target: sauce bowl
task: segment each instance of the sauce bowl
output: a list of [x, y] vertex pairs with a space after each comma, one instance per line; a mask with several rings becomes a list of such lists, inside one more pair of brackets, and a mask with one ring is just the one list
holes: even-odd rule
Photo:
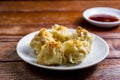
[[[117, 26], [120, 24], [120, 10], [114, 9], [115, 8], [103, 7], [96, 7], [94, 8], [90, 8], [86, 10], [83, 12], [83, 16], [85, 19], [86, 20], [90, 23], [96, 26], [100, 27], [109, 28]], [[105, 22], [97, 21], [90, 19], [91, 16], [96, 15], [100, 15], [101, 14], [110, 15], [115, 17], [118, 18], [118, 21], [112, 22]]]

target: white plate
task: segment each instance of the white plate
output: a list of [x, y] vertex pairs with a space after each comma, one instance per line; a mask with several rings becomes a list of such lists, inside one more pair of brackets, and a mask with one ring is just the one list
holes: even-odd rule
[[[54, 70], [71, 70], [80, 69], [84, 68], [89, 67], [98, 63], [104, 59], [108, 54], [109, 53], [109, 49], [108, 45], [103, 39], [98, 36], [93, 34], [95, 36], [95, 40], [94, 38], [91, 51], [84, 60], [80, 63], [76, 65], [68, 66], [63, 65], [65, 66], [46, 66], [38, 64], [36, 64], [36, 56], [31, 48], [29, 44], [34, 36], [34, 35], [38, 33], [38, 31], [36, 32], [34, 32], [27, 35], [20, 40], [17, 45], [17, 52], [20, 57], [26, 62], [32, 65], [43, 68]], [[74, 32], [75, 30], [73, 29], [69, 29]]]

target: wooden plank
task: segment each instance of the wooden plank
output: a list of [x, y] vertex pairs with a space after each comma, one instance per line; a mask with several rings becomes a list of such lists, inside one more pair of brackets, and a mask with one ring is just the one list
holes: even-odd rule
[[0, 42], [15, 42], [20, 40], [23, 36], [0, 36]]
[[47, 70], [40, 68], [34, 67], [30, 65], [25, 63], [26, 62], [0, 62], [0, 79], [3, 80], [10, 80], [8, 79], [15, 80], [13, 79], [20, 80], [119, 80], [120, 74], [120, 59], [106, 59], [100, 63], [96, 65], [85, 69], [72, 71], [57, 71]]
[[15, 24], [13, 25], [18, 24], [44, 24], [42, 23], [46, 24], [44, 23], [49, 24], [54, 24], [58, 23], [58, 24], [62, 23], [67, 24], [71, 23], [75, 23], [79, 22], [80, 18], [82, 18], [82, 12], [73, 12], [75, 11], [69, 12], [55, 12], [57, 11], [53, 12], [45, 11], [45, 12], [43, 11], [41, 12], [29, 12], [25, 13], [27, 12], [23, 13], [19, 12], [18, 13], [14, 12], [6, 12], [0, 13], [0, 18], [1, 16], [0, 21], [0, 25], [4, 24], [5, 26], [5, 24], [9, 25], [10, 24]]
[[[7, 38], [9, 36], [17, 36], [15, 37], [19, 36], [17, 37], [22, 36], [23, 36], [27, 34], [32, 32], [37, 31], [44, 27], [45, 28], [52, 28], [50, 27], [54, 24], [37, 24], [31, 25], [27, 24], [21, 25], [23, 24], [19, 24], [15, 25], [0, 25], [0, 39], [2, 39], [2, 37]], [[74, 28], [74, 29], [78, 27], [79, 25], [85, 28], [89, 31], [100, 36], [104, 38], [120, 38], [119, 34], [120, 36], [120, 27], [117, 27], [112, 29], [108, 29], [100, 28], [90, 25], [91, 24], [86, 25], [87, 23], [86, 22], [82, 22], [82, 24], [60, 24], [66, 26], [69, 28]]]
[[[12, 1], [26, 1], [24, 2], [29, 1], [34, 1], [32, 0], [1, 0], [1, 2], [4, 1], [9, 1], [7, 2]], [[55, 1], [59, 1], [57, 0], [33, 0], [36, 1], [52, 1], [50, 2]], [[60, 0], [63, 1], [85, 1], [83, 0]], [[98, 1], [96, 0], [84, 0], [87, 1]], [[101, 1], [109, 1], [107, 0], [98, 0]], [[113, 1], [117, 1], [119, 0], [115, 0]]]
[[[1, 5], [0, 10], [1, 12], [8, 11], [16, 11], [14, 12], [18, 11], [22, 12], [21, 11], [25, 12], [34, 11], [82, 11], [88, 8], [95, 7], [100, 7], [102, 6], [107, 7], [111, 7], [115, 8], [120, 9], [119, 3], [120, 4], [119, 0], [113, 0], [115, 1], [109, 0], [109, 3], [108, 0], [98, 0], [100, 1], [96, 0], [98, 1], [93, 0], [89, 0], [85, 1], [84, 0], [78, 1], [71, 1], [67, 0], [69, 1], [35, 1], [37, 2], [33, 1], [25, 1], [27, 2], [23, 1], [11, 1], [7, 2], [9, 1], [4, 1], [0, 2], [0, 7]], [[91, 4], [93, 5], [90, 5]]]
[[116, 57], [120, 58], [120, 39], [105, 39], [107, 42], [109, 46], [109, 51], [110, 49], [109, 54], [107, 57], [108, 58], [112, 58]]
[[[18, 56], [16, 50], [16, 48], [17, 42], [0, 42], [0, 50], [1, 48], [0, 55], [0, 61], [10, 61], [21, 60]], [[110, 49], [109, 56], [108, 54], [107, 58], [120, 58], [120, 39], [106, 39], [106, 40], [109, 45]]]
[[18, 56], [16, 50], [16, 46], [17, 42], [0, 42], [0, 50], [1, 48], [0, 55], [0, 61], [16, 61], [14, 60], [18, 61], [21, 60]]

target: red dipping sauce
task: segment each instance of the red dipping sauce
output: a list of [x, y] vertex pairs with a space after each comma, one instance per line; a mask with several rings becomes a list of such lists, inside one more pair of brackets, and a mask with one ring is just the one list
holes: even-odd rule
[[115, 22], [120, 20], [116, 17], [111, 15], [103, 14], [96, 14], [98, 15], [93, 15], [88, 18], [95, 21], [106, 22]]

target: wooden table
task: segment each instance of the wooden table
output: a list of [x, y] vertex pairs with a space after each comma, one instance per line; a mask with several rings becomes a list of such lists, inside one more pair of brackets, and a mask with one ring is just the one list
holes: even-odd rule
[[[0, 1], [0, 80], [120, 80], [120, 26], [110, 29], [105, 29], [96, 27], [90, 24], [82, 18], [82, 14], [84, 10], [93, 7], [97, 7], [102, 6], [107, 7], [111, 7], [115, 8], [120, 9], [120, 1], [118, 0], [98, 0], [100, 1], [94, 0], [80, 0], [72, 1], [74, 0], [68, 1], [20, 1], [16, 1], [12, 0], [14, 1]], [[110, 49], [109, 55], [103, 61], [96, 65], [85, 69], [72, 71], [57, 71], [47, 70], [40, 68], [35, 67], [30, 65], [26, 63], [17, 55], [16, 48], [17, 43], [22, 37], [31, 32], [36, 31], [43, 27], [49, 28], [54, 24], [59, 24], [64, 25], [70, 28], [75, 28], [80, 25], [81, 26], [85, 28], [91, 32], [96, 34], [105, 39], [109, 45]]]

